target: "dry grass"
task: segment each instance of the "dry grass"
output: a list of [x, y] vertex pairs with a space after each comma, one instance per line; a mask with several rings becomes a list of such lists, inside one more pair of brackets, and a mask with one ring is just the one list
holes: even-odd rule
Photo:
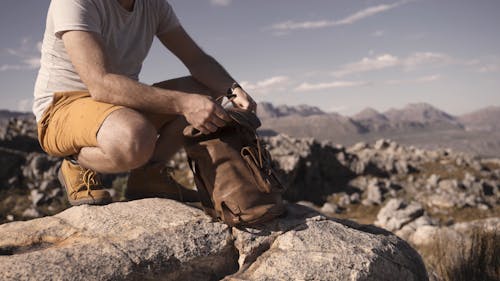
[[486, 160], [482, 162], [483, 166], [484, 166], [489, 170], [491, 171], [500, 170], [500, 162], [498, 161], [488, 160]]
[[489, 231], [479, 227], [475, 227], [471, 232], [461, 239], [456, 239], [442, 233], [436, 237], [434, 243], [418, 249], [425, 261], [429, 272], [434, 272], [437, 276], [437, 280], [450, 281], [487, 281], [500, 280], [500, 235], [497, 230]]
[[442, 224], [446, 225], [451, 219], [451, 222], [456, 223], [466, 222], [483, 219], [495, 217], [500, 217], [500, 205], [494, 205], [491, 209], [483, 210], [476, 208], [471, 207], [457, 208], [431, 208], [425, 207], [427, 214], [431, 217], [438, 220]]
[[376, 219], [377, 215], [381, 208], [381, 206], [375, 205], [371, 206], [367, 206], [360, 204], [354, 204], [347, 206], [347, 209], [343, 212], [339, 214], [335, 214], [334, 217], [339, 218], [352, 220], [360, 224], [373, 224]]
[[445, 164], [438, 162], [428, 162], [423, 164], [419, 167], [420, 171], [418, 177], [422, 177], [427, 178], [434, 174], [440, 177], [440, 179], [450, 179], [463, 180], [467, 172], [474, 176], [480, 176], [479, 172], [470, 167], [460, 167], [455, 164], [450, 162]]

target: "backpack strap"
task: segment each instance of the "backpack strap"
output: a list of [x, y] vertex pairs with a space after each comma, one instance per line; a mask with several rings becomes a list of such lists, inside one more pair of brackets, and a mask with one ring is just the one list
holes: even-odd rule
[[217, 218], [217, 217], [213, 202], [212, 203], [211, 197], [198, 172], [198, 166], [188, 155], [188, 163], [191, 170], [194, 176], [194, 180], [197, 187], [200, 200], [206, 213], [215, 218]]

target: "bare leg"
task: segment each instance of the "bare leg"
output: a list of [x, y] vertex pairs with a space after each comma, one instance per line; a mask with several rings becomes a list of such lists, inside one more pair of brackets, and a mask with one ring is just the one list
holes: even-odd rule
[[155, 147], [155, 143], [157, 139], [157, 132], [151, 123], [141, 114], [134, 110], [125, 108], [114, 111], [106, 118], [98, 132], [97, 137], [98, 147], [86, 147], [82, 148], [78, 156], [78, 161], [81, 166], [103, 173], [113, 173], [124, 172], [142, 166], [150, 159]]
[[[142, 114], [132, 109], [125, 108], [113, 112], [104, 121], [97, 135], [98, 147], [83, 147], [78, 156], [78, 161], [81, 166], [102, 173], [114, 173], [125, 172], [142, 166], [149, 161], [155, 162], [166, 161], [172, 158], [175, 153], [182, 147], [183, 142], [182, 131], [188, 124], [184, 117], [180, 116], [174, 117], [165, 115], [168, 119], [160, 130], [159, 135], [151, 122]], [[209, 95], [213, 94], [209, 89], [191, 77], [183, 77], [158, 83], [152, 86], [166, 89], [170, 89], [184, 92], [188, 94], [192, 93]]]
[[175, 120], [163, 126], [160, 132], [160, 135], [156, 143], [156, 146], [151, 159], [151, 162], [162, 162], [170, 160], [174, 155], [177, 152], [182, 148], [183, 144], [183, 138], [182, 131], [188, 124], [184, 117], [177, 117]]

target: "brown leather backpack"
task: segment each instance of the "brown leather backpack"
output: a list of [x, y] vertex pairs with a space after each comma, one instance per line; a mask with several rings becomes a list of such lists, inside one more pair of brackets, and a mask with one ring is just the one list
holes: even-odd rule
[[282, 199], [284, 188], [272, 167], [272, 158], [261, 142], [256, 132], [261, 123], [254, 113], [235, 108], [225, 109], [233, 120], [216, 132], [208, 135], [204, 135], [193, 127], [189, 126], [184, 129], [185, 147], [189, 162], [203, 207], [206, 213], [232, 226], [237, 225], [253, 225], [270, 220], [282, 214], [285, 210]]

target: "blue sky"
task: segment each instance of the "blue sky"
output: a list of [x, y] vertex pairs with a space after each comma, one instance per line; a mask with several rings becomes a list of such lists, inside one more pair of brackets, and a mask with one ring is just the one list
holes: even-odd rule
[[[256, 100], [290, 105], [303, 104], [315, 105], [326, 111], [335, 111], [349, 116], [369, 106], [381, 111], [415, 102], [428, 102], [453, 114], [460, 114], [491, 105], [500, 105], [500, 0], [416, 0], [412, 1], [384, 0], [266, 0], [169, 0], [183, 25], [202, 48], [219, 60]], [[0, 91], [2, 98], [0, 107], [13, 110], [30, 110], [34, 82], [38, 68], [39, 49], [43, 34], [49, 0], [2, 0], [0, 19]], [[156, 41], [144, 64], [141, 78], [143, 82], [150, 83], [188, 74], [187, 70]]]

